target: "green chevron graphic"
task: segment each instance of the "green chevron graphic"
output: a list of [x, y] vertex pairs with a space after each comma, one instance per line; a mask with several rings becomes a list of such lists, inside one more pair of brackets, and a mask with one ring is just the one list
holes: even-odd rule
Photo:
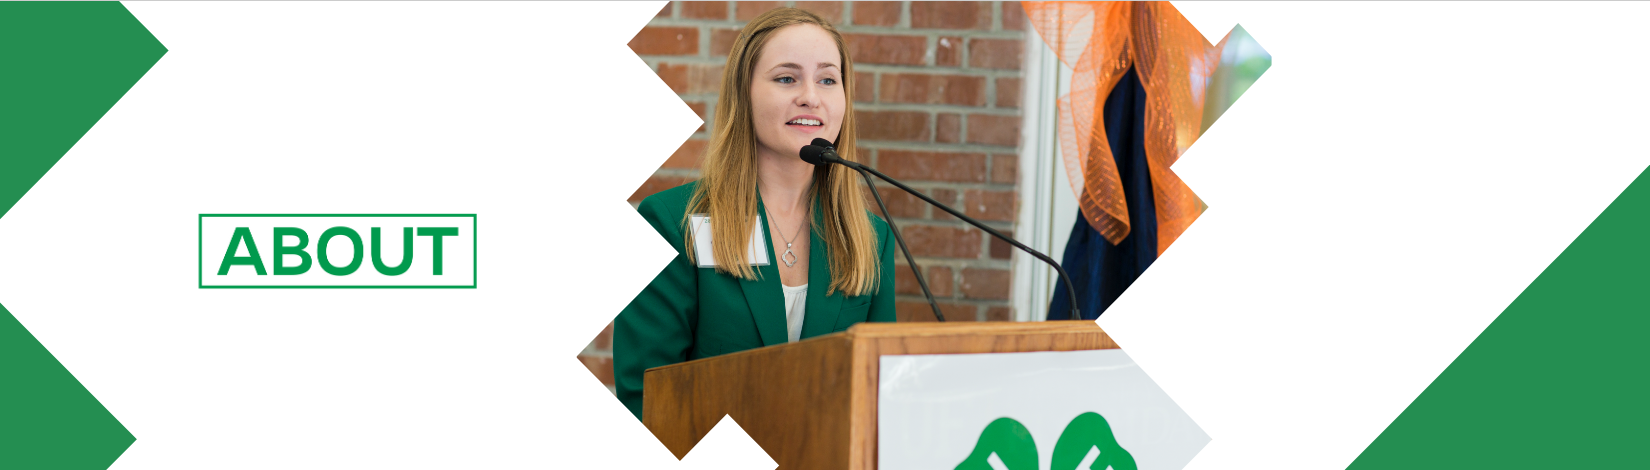
[[[1098, 413], [1088, 412], [1075, 417], [1063, 431], [1056, 442], [1051, 459], [1051, 468], [1058, 470], [1089, 470], [1078, 468], [1091, 451], [1099, 450], [1096, 459], [1088, 468], [1097, 469], [1136, 470], [1137, 466], [1131, 454], [1117, 443], [1107, 421]], [[1038, 470], [1039, 466], [1036, 445], [1028, 429], [1015, 419], [1004, 417], [993, 421], [984, 428], [973, 451], [955, 470], [991, 470], [995, 468], [989, 460], [995, 454], [1003, 467], [1012, 470]]]
[[[121, 4], [114, 2], [0, 2], [0, 217], [4, 216], [45, 173], [157, 62], [166, 50]], [[0, 306], [0, 421], [0, 469], [106, 469], [136, 440], [4, 306]]]
[[1647, 468], [1644, 452], [1650, 418], [1650, 327], [1650, 175], [1649, 170], [1638, 177], [1489, 327], [1349, 466], [1350, 470], [1382, 469], [1537, 468]]

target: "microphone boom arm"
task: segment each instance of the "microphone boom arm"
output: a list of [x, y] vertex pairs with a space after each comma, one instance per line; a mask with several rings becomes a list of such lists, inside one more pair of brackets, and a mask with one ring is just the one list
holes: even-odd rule
[[[1056, 271], [1067, 289], [1071, 307], [1070, 320], [1082, 320], [1074, 287], [1068, 274], [1059, 263], [1042, 253], [1034, 250], [974, 219], [913, 189], [894, 179], [874, 169], [856, 162], [845, 160], [836, 155], [830, 141], [816, 137], [811, 145], [804, 146], [800, 152], [801, 159], [814, 165], [839, 164], [859, 172], [866, 180], [888, 220], [890, 227], [894, 227], [892, 218], [867, 174], [875, 176], [903, 190], [985, 232], [1031, 255], [1053, 267]], [[943, 321], [943, 317], [928, 290], [927, 285], [912, 258], [909, 250], [905, 250], [907, 259], [915, 274], [937, 317]], [[905, 244], [895, 228], [894, 234], [902, 249], [905, 249]]]
[[946, 322], [945, 318], [938, 307], [921, 272], [910, 251], [907, 247], [882, 199], [865, 167], [849, 167], [856, 170], [865, 180], [870, 191], [880, 207], [898, 245], [904, 254], [921, 289], [933, 311], [936, 318], [939, 322]]
[[932, 205], [998, 238], [1054, 267], [1067, 289], [1072, 310], [1070, 316], [1070, 320], [1078, 320], [1082, 319], [1078, 305], [1074, 287], [1069, 280], [1069, 276], [1060, 264], [1041, 252], [1034, 250], [946, 205], [934, 200], [921, 192], [908, 187], [872, 168], [853, 162], [837, 159], [844, 165], [862, 172], [867, 172], [897, 187], [922, 199]]

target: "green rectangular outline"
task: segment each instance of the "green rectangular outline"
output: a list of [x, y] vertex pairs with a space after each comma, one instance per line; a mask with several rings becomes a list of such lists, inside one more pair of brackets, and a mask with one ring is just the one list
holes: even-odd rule
[[[197, 288], [202, 289], [476, 289], [479, 279], [478, 262], [479, 256], [478, 245], [477, 214], [331, 214], [279, 214], [219, 213], [217, 214], [198, 214], [197, 221]], [[472, 219], [472, 284], [467, 286], [459, 285], [278, 285], [224, 285], [204, 286], [203, 266], [203, 224], [206, 217], [467, 217]]]

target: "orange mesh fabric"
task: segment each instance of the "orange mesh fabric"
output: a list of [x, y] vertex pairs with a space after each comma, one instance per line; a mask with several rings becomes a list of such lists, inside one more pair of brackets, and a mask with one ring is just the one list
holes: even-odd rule
[[1063, 63], [1074, 69], [1069, 93], [1058, 100], [1061, 148], [1065, 165], [1085, 219], [1110, 242], [1116, 245], [1131, 232], [1122, 184], [1104, 129], [1101, 112], [1111, 88], [1133, 65], [1147, 94], [1145, 117], [1145, 146], [1158, 224], [1158, 251], [1160, 255], [1197, 217], [1204, 207], [1199, 199], [1169, 168], [1200, 134], [1205, 93], [1209, 80], [1219, 62], [1221, 47], [1213, 46], [1168, 2], [1021, 2], [1034, 27]]

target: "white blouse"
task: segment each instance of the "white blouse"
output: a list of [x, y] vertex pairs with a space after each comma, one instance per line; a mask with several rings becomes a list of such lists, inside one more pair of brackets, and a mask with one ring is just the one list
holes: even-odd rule
[[804, 284], [799, 286], [785, 286], [781, 284], [784, 293], [788, 332], [788, 342], [794, 342], [799, 341], [804, 319], [806, 294], [808, 285]]

